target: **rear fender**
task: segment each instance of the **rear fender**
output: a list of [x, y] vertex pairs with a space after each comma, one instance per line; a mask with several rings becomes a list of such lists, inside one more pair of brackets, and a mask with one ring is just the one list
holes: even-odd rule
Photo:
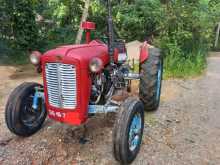
[[149, 56], [148, 48], [148, 44], [146, 40], [143, 44], [142, 46], [141, 44], [140, 51], [140, 59], [139, 57], [140, 61], [141, 64], [147, 60]]

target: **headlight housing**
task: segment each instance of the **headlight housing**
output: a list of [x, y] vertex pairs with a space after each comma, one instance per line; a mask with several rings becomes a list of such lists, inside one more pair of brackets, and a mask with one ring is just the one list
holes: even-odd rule
[[103, 63], [101, 59], [97, 58], [92, 58], [89, 64], [89, 68], [91, 72], [96, 73], [100, 72], [103, 68]]
[[37, 51], [33, 51], [33, 53], [32, 51], [29, 57], [30, 58], [30, 62], [34, 65], [39, 65], [40, 63], [40, 58], [42, 54], [41, 53]]

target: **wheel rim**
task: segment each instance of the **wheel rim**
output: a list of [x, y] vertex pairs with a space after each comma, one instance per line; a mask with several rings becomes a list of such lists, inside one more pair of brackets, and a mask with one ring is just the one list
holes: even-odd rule
[[138, 146], [140, 143], [141, 138], [141, 134], [142, 122], [140, 113], [136, 113], [133, 118], [131, 122], [129, 133], [129, 147], [130, 151], [134, 151]]
[[161, 60], [159, 63], [157, 77], [157, 84], [156, 99], [159, 100], [160, 98], [161, 86], [162, 72], [162, 65]]
[[32, 107], [33, 99], [34, 95], [32, 92], [24, 101], [21, 108], [20, 118], [21, 122], [26, 126], [31, 127], [39, 126], [37, 125], [39, 124], [41, 120], [44, 115], [44, 106], [42, 105], [42, 101], [39, 101], [39, 105], [37, 109], [38, 110], [34, 110]]

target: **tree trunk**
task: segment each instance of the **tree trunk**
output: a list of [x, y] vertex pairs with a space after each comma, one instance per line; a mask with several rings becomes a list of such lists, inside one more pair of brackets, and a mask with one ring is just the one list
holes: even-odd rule
[[219, 21], [216, 33], [215, 46], [216, 49], [218, 46], [219, 41], [220, 27], [220, 23]]
[[88, 13], [90, 2], [90, 0], [85, 0], [85, 5], [83, 10], [83, 14], [82, 15], [80, 24], [78, 32], [76, 38], [75, 42], [76, 44], [80, 44], [82, 39], [83, 31], [83, 29], [81, 27], [82, 22], [86, 21], [87, 17], [88, 17]]

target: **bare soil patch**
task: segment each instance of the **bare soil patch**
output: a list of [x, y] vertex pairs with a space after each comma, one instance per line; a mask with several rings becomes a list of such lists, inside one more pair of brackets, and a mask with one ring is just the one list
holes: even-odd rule
[[[207, 73], [202, 77], [196, 79], [186, 80], [167, 80], [163, 82], [162, 99], [161, 105], [158, 111], [145, 113], [145, 127], [143, 143], [140, 153], [134, 163], [140, 165], [191, 165], [216, 165], [220, 164], [220, 113], [219, 109], [220, 105], [220, 58], [217, 56], [208, 58], [208, 66]], [[32, 66], [13, 67], [11, 66], [0, 66], [0, 160], [0, 164], [8, 165], [19, 164], [81, 164], [86, 165], [97, 164], [108, 165], [117, 164], [112, 155], [112, 132], [115, 114], [101, 115], [92, 118], [87, 125], [86, 139], [88, 140], [85, 144], [79, 141], [84, 131], [83, 127], [75, 127], [58, 123], [48, 119], [45, 123], [42, 130], [33, 136], [26, 138], [21, 138], [10, 133], [6, 127], [4, 119], [4, 108], [8, 97], [10, 93], [16, 86], [25, 81], [31, 81], [42, 82], [40, 76], [36, 74]], [[134, 82], [134, 93], [137, 93], [137, 88], [138, 84]]]

